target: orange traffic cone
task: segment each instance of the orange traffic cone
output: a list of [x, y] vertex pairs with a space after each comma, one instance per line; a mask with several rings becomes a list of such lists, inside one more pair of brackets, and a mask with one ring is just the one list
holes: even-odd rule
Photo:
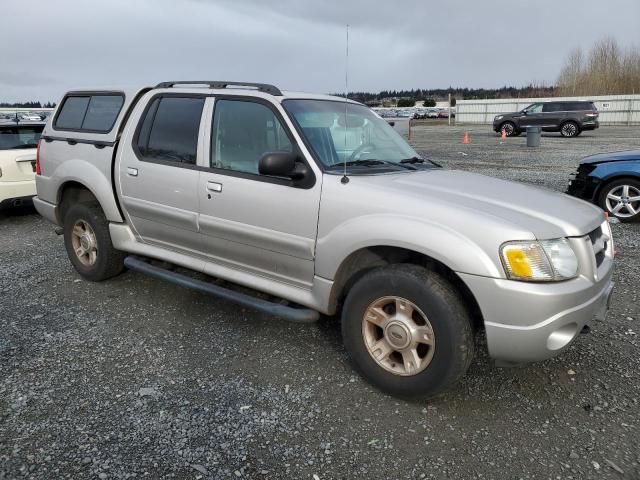
[[505, 141], [507, 137], [506, 130], [503, 128], [501, 131], [501, 140], [504, 141]]
[[465, 144], [465, 145], [470, 143], [469, 135], [468, 132], [465, 131], [464, 133], [463, 142], [461, 143]]

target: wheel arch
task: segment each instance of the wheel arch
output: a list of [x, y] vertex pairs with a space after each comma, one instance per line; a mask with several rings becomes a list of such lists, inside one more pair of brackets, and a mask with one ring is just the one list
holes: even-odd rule
[[602, 192], [607, 186], [615, 181], [627, 179], [631, 179], [640, 182], [640, 173], [630, 172], [626, 172], [622, 173], [616, 173], [608, 175], [609, 176], [602, 177], [595, 190], [593, 195], [592, 202], [599, 203], [600, 196]]
[[[59, 183], [56, 193], [56, 202], [58, 206], [58, 219], [61, 223], [64, 217], [63, 209], [68, 207], [70, 201], [87, 199], [91, 202], [90, 194], [101, 207], [108, 221], [122, 222], [123, 220], [117, 205], [111, 179], [105, 176], [99, 168], [87, 161], [78, 159], [64, 161], [55, 172], [53, 176]], [[63, 206], [66, 197], [67, 204]]]
[[361, 277], [372, 269], [389, 265], [405, 263], [422, 266], [428, 269], [435, 271], [447, 279], [456, 289], [461, 296], [466, 307], [472, 319], [474, 329], [482, 329], [484, 322], [479, 305], [473, 293], [462, 279], [449, 267], [437, 259], [418, 251], [396, 246], [380, 245], [362, 247], [348, 255], [339, 266], [335, 276], [330, 295], [330, 311], [337, 312], [340, 308], [350, 289]]
[[66, 211], [75, 203], [95, 203], [101, 206], [98, 198], [91, 188], [84, 184], [76, 180], [69, 180], [61, 184], [57, 194], [57, 203], [58, 207], [57, 211], [58, 221], [62, 225]]

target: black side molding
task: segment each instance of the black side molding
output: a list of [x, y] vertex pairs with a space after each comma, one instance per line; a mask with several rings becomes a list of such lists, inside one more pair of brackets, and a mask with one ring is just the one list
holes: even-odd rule
[[107, 146], [113, 147], [116, 143], [115, 141], [105, 141], [84, 139], [50, 136], [49, 135], [40, 137], [48, 143], [55, 141], [62, 141], [66, 142], [70, 145], [75, 145], [79, 143], [84, 144], [88, 144], [93, 145], [97, 148], [103, 148]]
[[125, 266], [130, 269], [187, 288], [224, 299], [252, 309], [290, 321], [298, 323], [313, 323], [319, 319], [319, 312], [304, 308], [295, 308], [261, 299], [187, 276], [168, 269], [153, 265], [138, 256], [127, 256], [124, 261]]

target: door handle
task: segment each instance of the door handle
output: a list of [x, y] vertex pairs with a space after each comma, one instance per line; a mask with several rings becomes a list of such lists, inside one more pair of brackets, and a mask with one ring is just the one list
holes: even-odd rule
[[209, 181], [207, 183], [207, 190], [214, 192], [221, 192], [222, 190], [222, 184], [217, 182]]
[[127, 167], [127, 174], [130, 176], [137, 177], [138, 175], [138, 170], [137, 168]]

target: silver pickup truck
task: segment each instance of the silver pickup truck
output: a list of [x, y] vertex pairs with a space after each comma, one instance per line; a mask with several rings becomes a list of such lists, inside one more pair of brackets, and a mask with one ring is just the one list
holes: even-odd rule
[[476, 333], [484, 329], [490, 356], [505, 364], [544, 360], [564, 350], [593, 317], [604, 318], [612, 289], [613, 245], [609, 225], [601, 209], [563, 194], [465, 172], [448, 170], [420, 156], [379, 116], [361, 104], [330, 96], [288, 92], [263, 83], [207, 82], [168, 82], [136, 91], [74, 91], [67, 93], [46, 126], [39, 146], [36, 209], [64, 233], [65, 246], [73, 266], [84, 278], [98, 282], [121, 273], [125, 267], [297, 322], [317, 321], [319, 314], [340, 315], [344, 344], [354, 364], [366, 379], [383, 390], [402, 397], [433, 395], [463, 376], [473, 357]]

